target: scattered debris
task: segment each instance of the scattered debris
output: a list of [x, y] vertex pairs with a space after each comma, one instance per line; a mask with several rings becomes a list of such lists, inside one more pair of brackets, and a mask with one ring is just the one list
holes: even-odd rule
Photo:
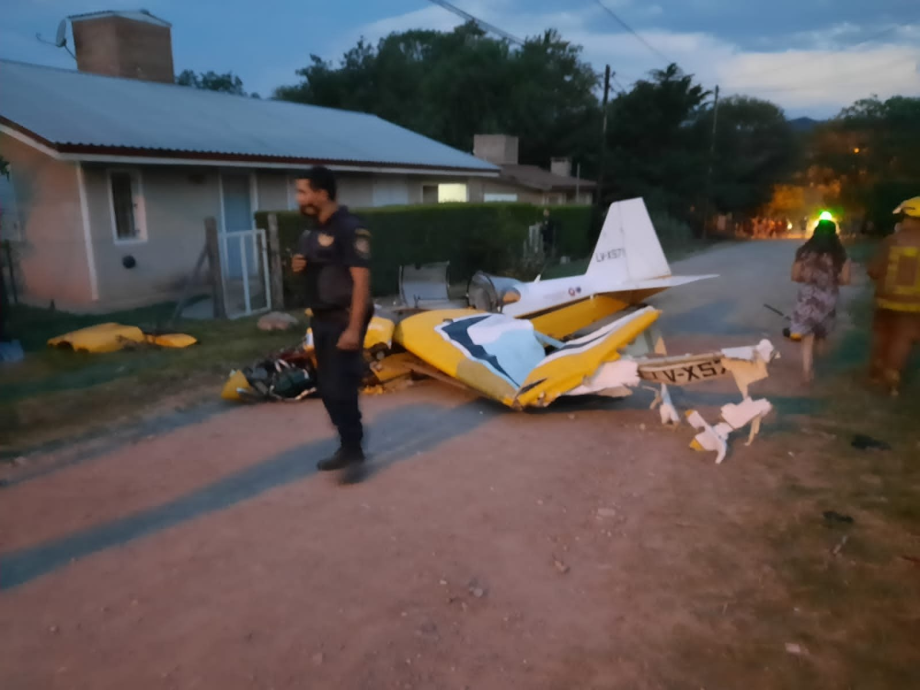
[[617, 513], [616, 509], [612, 508], [599, 508], [597, 511], [597, 516], [600, 518], [611, 518], [616, 517]]
[[568, 573], [570, 569], [568, 565], [561, 561], [553, 554], [553, 559], [555, 567], [560, 573], [564, 574]]
[[319, 666], [323, 664], [324, 660], [324, 653], [320, 652], [313, 655], [312, 661], [315, 666]]
[[276, 330], [285, 331], [289, 330], [298, 324], [298, 319], [292, 315], [282, 312], [272, 312], [261, 317], [256, 326], [263, 331], [272, 331]]
[[186, 348], [198, 342], [194, 337], [183, 334], [168, 334], [146, 333], [136, 326], [130, 326], [113, 323], [105, 323], [75, 331], [48, 340], [47, 344], [52, 347], [70, 349], [77, 352], [108, 353], [140, 345], [151, 345], [170, 348]]
[[468, 590], [470, 594], [477, 598], [481, 598], [486, 594], [486, 590], [480, 586], [478, 579], [474, 578], [469, 582], [468, 586]]
[[724, 460], [728, 450], [727, 441], [729, 435], [734, 431], [741, 429], [750, 423], [751, 429], [746, 445], [750, 445], [759, 432], [762, 419], [773, 409], [771, 404], [765, 399], [753, 400], [747, 396], [741, 403], [735, 404], [730, 403], [721, 408], [721, 414], [724, 421], [713, 426], [707, 423], [697, 411], [691, 409], [687, 414], [688, 422], [699, 431], [690, 446], [696, 450], [712, 451], [717, 453], [716, 464], [720, 464]]
[[835, 547], [832, 551], [832, 555], [837, 556], [841, 552], [843, 548], [846, 544], [850, 536], [845, 535]]
[[807, 653], [801, 645], [794, 643], [786, 643], [785, 646], [786, 651], [790, 654], [799, 655], [805, 654]]
[[862, 450], [872, 450], [889, 451], [893, 448], [887, 442], [873, 438], [869, 436], [861, 434], [855, 434], [851, 442], [852, 447]]
[[900, 558], [906, 561], [911, 563], [916, 566], [920, 567], [920, 558], [906, 555], [901, 555]]
[[854, 519], [848, 515], [838, 513], [835, 511], [825, 511], [823, 514], [824, 519], [829, 522], [849, 523], [850, 524], [854, 523]]

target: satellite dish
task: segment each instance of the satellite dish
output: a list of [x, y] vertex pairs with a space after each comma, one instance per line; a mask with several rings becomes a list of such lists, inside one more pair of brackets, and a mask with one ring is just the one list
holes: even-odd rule
[[63, 19], [59, 24], [56, 35], [55, 43], [56, 47], [64, 47], [66, 44], [66, 19]]
[[40, 42], [60, 48], [64, 48], [75, 60], [76, 57], [67, 45], [67, 37], [66, 33], [67, 29], [67, 19], [65, 18], [59, 23], [56, 34], [56, 38], [53, 43], [42, 38], [40, 34], [36, 34], [36, 37]]

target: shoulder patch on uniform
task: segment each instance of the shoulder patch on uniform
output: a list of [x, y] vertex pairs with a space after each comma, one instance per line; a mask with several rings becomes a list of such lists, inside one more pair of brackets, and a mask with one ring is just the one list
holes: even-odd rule
[[318, 243], [323, 247], [327, 247], [331, 246], [334, 242], [334, 236], [326, 233], [319, 233], [318, 238]]
[[363, 235], [361, 230], [359, 230], [354, 244], [357, 254], [362, 258], [366, 259], [370, 257], [370, 245], [369, 234], [365, 230]]

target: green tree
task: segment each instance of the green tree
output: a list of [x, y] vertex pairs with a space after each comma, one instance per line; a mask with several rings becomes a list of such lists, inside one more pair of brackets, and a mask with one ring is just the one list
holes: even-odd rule
[[563, 40], [554, 30], [529, 40], [520, 48], [512, 48], [507, 42], [491, 38], [472, 22], [446, 33], [418, 30], [389, 34], [374, 47], [361, 40], [343, 56], [338, 66], [311, 55], [311, 64], [297, 72], [302, 82], [275, 90], [276, 99], [368, 112], [462, 150], [471, 150], [475, 133], [506, 133], [519, 136], [521, 161], [546, 166], [553, 155], [587, 155], [596, 149], [598, 128], [590, 129], [589, 124], [600, 123], [596, 94], [597, 76], [581, 58], [580, 48]]
[[[719, 103], [713, 166], [712, 201], [715, 211], [749, 214], [755, 213], [770, 201], [774, 185], [788, 181], [798, 161], [798, 142], [794, 131], [781, 109], [771, 102], [744, 96], [732, 96]], [[701, 142], [711, 143], [713, 124], [713, 109], [709, 108], [700, 114], [696, 124], [696, 135]]]
[[920, 186], [920, 98], [896, 96], [883, 101], [877, 98], [863, 99], [844, 109], [837, 117], [815, 129], [810, 142], [811, 181], [831, 186], [839, 191], [837, 197], [826, 201], [839, 207], [852, 218], [862, 218], [880, 232], [888, 231], [892, 224], [891, 210], [903, 199], [918, 194]]
[[702, 140], [695, 125], [708, 92], [675, 64], [671, 64], [666, 69], [653, 71], [650, 79], [638, 81], [630, 92], [618, 95], [609, 106], [608, 123], [606, 176], [611, 198], [645, 197], [646, 203], [681, 218], [687, 218], [694, 203], [698, 201], [704, 189], [708, 138]]
[[259, 98], [258, 93], [247, 94], [244, 89], [242, 79], [231, 72], [220, 74], [213, 71], [198, 73], [191, 70], [185, 70], [176, 77], [176, 85], [188, 86], [199, 89], [244, 96], [248, 95], [254, 98]]

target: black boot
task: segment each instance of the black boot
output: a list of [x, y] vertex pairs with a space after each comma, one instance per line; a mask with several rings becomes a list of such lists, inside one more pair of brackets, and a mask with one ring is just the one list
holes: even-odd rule
[[352, 466], [358, 466], [364, 462], [365, 457], [363, 451], [360, 447], [354, 448], [349, 448], [342, 446], [329, 458], [321, 461], [317, 463], [317, 469], [321, 471], [333, 471], [342, 469]]

